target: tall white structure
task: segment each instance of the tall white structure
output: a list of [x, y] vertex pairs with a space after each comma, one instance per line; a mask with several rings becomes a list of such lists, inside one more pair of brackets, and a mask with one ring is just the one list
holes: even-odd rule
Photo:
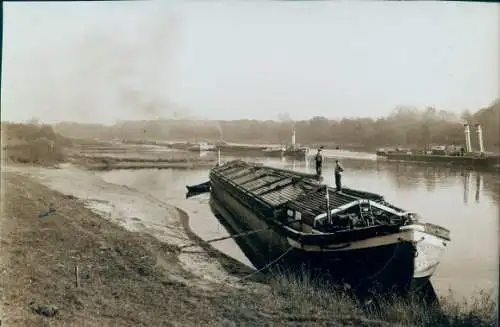
[[478, 124], [476, 124], [476, 130], [478, 142], [479, 149], [480, 153], [484, 153], [484, 144], [483, 140], [482, 129], [480, 125]]
[[470, 133], [470, 129], [469, 124], [464, 124], [465, 142], [465, 149], [468, 153], [472, 152], [471, 139]]
[[295, 148], [296, 142], [296, 132], [294, 127], [292, 137], [292, 147]]

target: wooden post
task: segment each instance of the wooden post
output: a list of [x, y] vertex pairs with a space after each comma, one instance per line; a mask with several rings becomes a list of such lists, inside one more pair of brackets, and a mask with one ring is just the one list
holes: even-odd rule
[[75, 281], [77, 289], [79, 286], [80, 288], [79, 274], [79, 270], [78, 265], [75, 265], [75, 271], [74, 269], [75, 275]]
[[330, 225], [332, 222], [330, 209], [329, 194], [328, 185], [325, 185], [326, 195], [325, 194], [326, 199], [327, 213], [327, 218]]

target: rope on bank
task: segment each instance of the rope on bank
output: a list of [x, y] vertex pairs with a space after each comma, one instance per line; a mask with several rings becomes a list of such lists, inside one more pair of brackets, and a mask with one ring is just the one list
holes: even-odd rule
[[[276, 258], [264, 266], [248, 274], [237, 280], [237, 282], [241, 282], [255, 275], [256, 274], [261, 272], [275, 264], [284, 257], [292, 251], [295, 248], [290, 246], [286, 251]], [[303, 236], [299, 237], [297, 241], [299, 242], [302, 240]]]
[[286, 255], [293, 250], [293, 247], [290, 247], [290, 248], [278, 257], [272, 261], [267, 264], [263, 267], [257, 270], [256, 270], [249, 274], [237, 280], [239, 282], [241, 282], [256, 274], [261, 272], [276, 263]]
[[[232, 239], [236, 238], [250, 235], [263, 231], [270, 229], [268, 228], [262, 228], [264, 229], [253, 230], [248, 232], [240, 233], [239, 234], [222, 237], [209, 240], [201, 240], [200, 243], [202, 243], [206, 244], [210, 243], [227, 239]], [[179, 249], [183, 250], [182, 249], [199, 245], [199, 243], [194, 243], [190, 244], [179, 246]]]

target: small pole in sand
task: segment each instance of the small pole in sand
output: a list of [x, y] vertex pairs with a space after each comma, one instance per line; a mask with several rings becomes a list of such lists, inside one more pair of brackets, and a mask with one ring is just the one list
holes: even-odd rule
[[218, 148], [218, 155], [217, 164], [219, 167], [221, 163], [220, 160], [220, 148]]
[[77, 289], [79, 286], [80, 288], [79, 274], [79, 270], [78, 265], [75, 265], [75, 271], [74, 269], [75, 275], [75, 281]]

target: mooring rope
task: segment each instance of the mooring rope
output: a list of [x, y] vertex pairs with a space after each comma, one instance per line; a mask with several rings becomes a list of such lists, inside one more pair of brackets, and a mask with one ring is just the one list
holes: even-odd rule
[[[244, 276], [236, 281], [237, 282], [241, 282], [267, 269], [276, 263], [283, 258], [292, 251], [293, 251], [294, 247], [290, 246], [288, 249], [279, 256], [273, 260], [262, 267]], [[298, 238], [297, 242], [300, 242], [304, 236], [302, 236]]]
[[276, 263], [295, 248], [291, 247], [290, 248], [275, 259], [259, 269], [252, 272], [237, 280], [237, 282], [241, 282], [247, 279], [256, 274], [261, 272]]
[[268, 228], [261, 228], [263, 229], [254, 230], [237, 234], [235, 235], [231, 235], [223, 237], [221, 237], [209, 240], [200, 240], [200, 242], [179, 246], [179, 249], [183, 250], [182, 249], [190, 247], [199, 246], [200, 244], [198, 243], [208, 244], [214, 242], [228, 239], [232, 239], [236, 238], [250, 235], [263, 231], [270, 229]]

